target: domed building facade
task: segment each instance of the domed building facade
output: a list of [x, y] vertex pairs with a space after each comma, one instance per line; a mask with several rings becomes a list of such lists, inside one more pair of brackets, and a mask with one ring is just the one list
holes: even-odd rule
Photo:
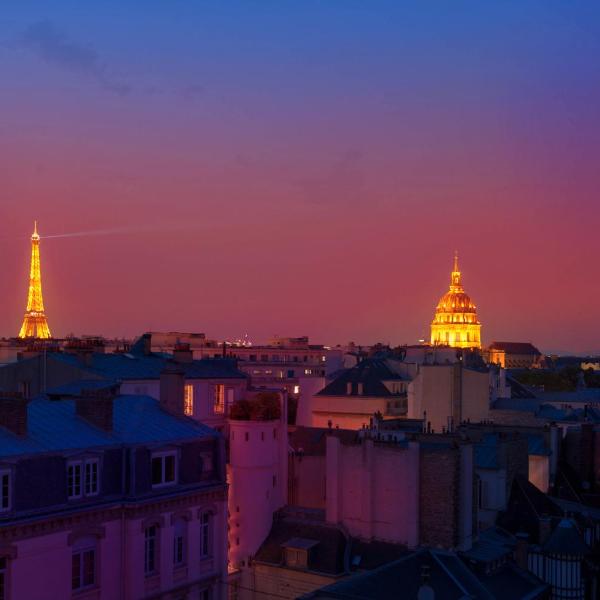
[[441, 345], [459, 348], [481, 348], [481, 324], [478, 319], [475, 305], [469, 295], [465, 293], [461, 280], [461, 274], [458, 263], [458, 254], [454, 258], [454, 263], [449, 291], [441, 297], [436, 308], [435, 315], [431, 325], [431, 345]]

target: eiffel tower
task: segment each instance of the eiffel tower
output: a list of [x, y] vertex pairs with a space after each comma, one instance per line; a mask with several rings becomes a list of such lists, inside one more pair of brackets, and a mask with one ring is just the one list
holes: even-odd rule
[[31, 237], [32, 250], [31, 255], [30, 277], [27, 307], [22, 326], [19, 333], [19, 338], [28, 338], [47, 339], [52, 337], [44, 311], [44, 306], [42, 294], [39, 245], [40, 243], [40, 237], [37, 231], [37, 220], [34, 225], [34, 231]]

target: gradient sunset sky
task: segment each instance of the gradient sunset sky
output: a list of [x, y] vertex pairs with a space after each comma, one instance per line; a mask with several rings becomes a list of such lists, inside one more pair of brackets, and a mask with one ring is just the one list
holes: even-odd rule
[[41, 236], [114, 229], [113, 234], [41, 239], [45, 306], [53, 334], [136, 335], [147, 329], [201, 331], [219, 339], [248, 335], [259, 342], [272, 335], [308, 335], [317, 343], [412, 343], [427, 335], [437, 300], [447, 289], [454, 250], [459, 250], [465, 287], [478, 306], [484, 340], [532, 341], [543, 350], [600, 351], [600, 4], [574, 1], [424, 2], [329, 0], [27, 2], [6, 0], [0, 14], [0, 335], [16, 336], [25, 310], [31, 229], [38, 218]]

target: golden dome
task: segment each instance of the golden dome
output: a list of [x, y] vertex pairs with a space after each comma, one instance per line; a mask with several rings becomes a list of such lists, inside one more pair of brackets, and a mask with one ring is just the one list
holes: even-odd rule
[[481, 325], [477, 317], [476, 307], [469, 295], [464, 290], [461, 280], [461, 274], [458, 264], [458, 255], [455, 253], [454, 262], [449, 291], [442, 296], [437, 305], [434, 318], [431, 325], [431, 344], [465, 348], [474, 347], [481, 348], [480, 333]]

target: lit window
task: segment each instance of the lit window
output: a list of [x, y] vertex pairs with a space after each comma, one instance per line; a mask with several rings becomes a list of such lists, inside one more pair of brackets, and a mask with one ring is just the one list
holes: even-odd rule
[[211, 523], [212, 519], [211, 515], [207, 510], [201, 514], [200, 521], [200, 554], [201, 558], [207, 558], [212, 555], [211, 548]]
[[152, 486], [156, 487], [175, 484], [175, 453], [173, 452], [166, 453], [156, 454], [152, 457]]
[[145, 529], [144, 546], [144, 572], [146, 576], [154, 574], [157, 570], [157, 526], [153, 525]]
[[[9, 470], [0, 471], [0, 511], [9, 511], [11, 504], [11, 474]], [[1, 600], [2, 596], [0, 596], [0, 600]]]
[[187, 384], [184, 388], [184, 414], [188, 416], [193, 416], [193, 385]]
[[300, 392], [300, 387], [299, 385], [295, 385], [293, 389], [293, 393], [295, 394], [299, 394]]
[[223, 414], [225, 407], [225, 385], [219, 384], [214, 386], [214, 397], [213, 412], [216, 414]]
[[96, 582], [96, 542], [95, 538], [84, 538], [73, 547], [72, 560], [72, 590], [79, 590], [93, 586]]
[[184, 565], [186, 561], [186, 542], [187, 524], [184, 519], [179, 519], [175, 522], [174, 529], [173, 560], [174, 566], [176, 567]]

